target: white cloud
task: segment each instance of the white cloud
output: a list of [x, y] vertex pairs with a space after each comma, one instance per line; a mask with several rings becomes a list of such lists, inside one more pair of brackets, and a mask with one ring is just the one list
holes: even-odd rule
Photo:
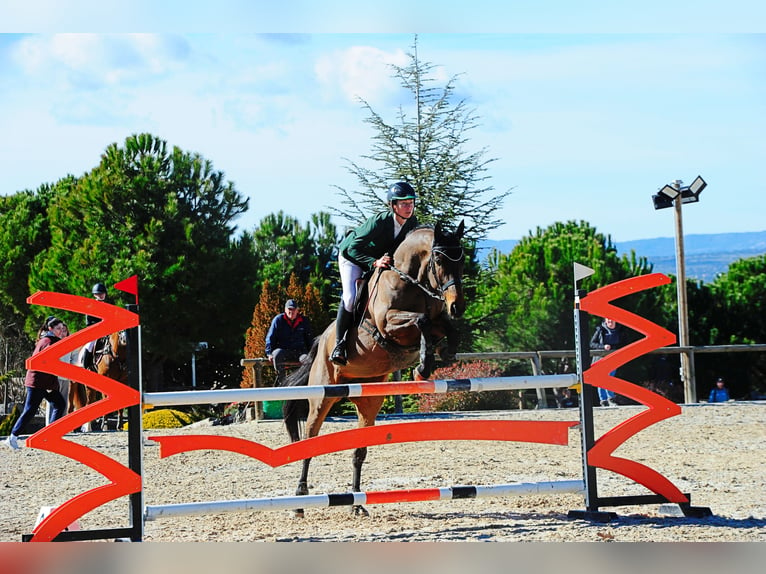
[[372, 105], [386, 103], [398, 92], [400, 87], [398, 81], [391, 78], [392, 74], [391, 64], [403, 66], [409, 62], [404, 51], [386, 52], [376, 48], [367, 46], [355, 46], [345, 50], [333, 52], [319, 57], [315, 67], [316, 76], [326, 98], [341, 97], [349, 102], [356, 102], [358, 98], [363, 98]]
[[33, 79], [50, 84], [52, 79], [58, 89], [97, 89], [110, 86], [118, 86], [160, 77], [177, 69], [188, 58], [190, 51], [186, 40], [177, 37], [145, 34], [103, 35], [93, 34], [57, 34], [49, 36], [31, 36], [23, 38], [12, 52], [12, 57], [23, 72]]

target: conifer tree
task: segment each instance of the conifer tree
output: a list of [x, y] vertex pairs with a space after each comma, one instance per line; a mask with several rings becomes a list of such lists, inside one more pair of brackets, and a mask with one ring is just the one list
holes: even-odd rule
[[347, 160], [347, 170], [359, 180], [359, 188], [351, 191], [337, 185], [342, 207], [330, 208], [333, 214], [357, 224], [386, 207], [386, 192], [391, 183], [401, 180], [408, 181], [418, 193], [417, 216], [422, 223], [441, 222], [454, 226], [464, 219], [466, 224], [466, 237], [469, 243], [482, 239], [492, 230], [505, 223], [495, 215], [510, 190], [496, 194], [488, 183], [487, 166], [496, 159], [486, 159], [486, 147], [470, 151], [468, 133], [478, 125], [478, 117], [465, 99], [456, 100], [456, 75], [441, 87], [433, 86], [436, 79], [432, 73], [436, 66], [419, 58], [415, 36], [408, 66], [392, 65], [393, 75], [413, 98], [410, 102], [400, 105], [396, 121], [390, 124], [365, 100], [360, 99], [362, 106], [370, 115], [365, 121], [375, 130], [371, 153], [361, 156], [365, 163]]

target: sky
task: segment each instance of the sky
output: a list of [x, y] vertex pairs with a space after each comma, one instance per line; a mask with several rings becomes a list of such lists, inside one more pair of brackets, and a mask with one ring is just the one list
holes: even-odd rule
[[466, 151], [486, 150], [488, 184], [498, 193], [512, 190], [497, 215], [506, 223], [491, 232], [488, 239], [517, 239], [559, 221], [586, 221], [617, 242], [674, 235], [673, 209], [654, 210], [651, 195], [678, 179], [688, 186], [698, 174], [708, 182], [699, 203], [683, 205], [684, 234], [766, 231], [766, 180], [762, 175], [766, 145], [766, 9], [754, 1], [698, 2], [693, 10], [651, 0], [636, 6], [582, 0], [573, 18], [564, 2], [544, 2], [519, 8], [515, 2], [474, 2], [467, 14], [430, 0], [416, 4], [394, 1], [358, 11], [359, 2], [289, 2], [291, 15], [279, 12], [272, 3], [224, 1], [196, 6], [194, 2], [29, 1], [0, 0], [0, 194], [7, 195], [93, 170], [107, 146], [144, 131], [209, 160], [250, 200], [250, 209], [235, 222], [242, 229], [252, 229], [267, 215], [281, 211], [302, 221], [340, 201], [335, 185], [353, 192], [359, 185], [346, 167], [371, 151], [373, 131], [358, 98], [364, 99], [388, 123], [396, 123], [398, 107], [411, 101], [391, 73], [390, 64], [406, 66], [416, 32], [419, 58], [436, 66], [432, 72], [439, 85], [456, 76], [456, 91], [477, 117], [480, 125], [469, 133]]

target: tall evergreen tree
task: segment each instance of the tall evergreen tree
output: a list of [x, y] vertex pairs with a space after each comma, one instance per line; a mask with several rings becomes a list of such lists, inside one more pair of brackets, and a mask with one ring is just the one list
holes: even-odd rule
[[364, 99], [359, 100], [369, 115], [365, 120], [374, 130], [371, 153], [361, 156], [365, 163], [347, 160], [347, 168], [358, 180], [359, 188], [351, 191], [336, 185], [343, 206], [330, 209], [336, 215], [356, 224], [386, 207], [386, 190], [391, 183], [401, 180], [408, 181], [418, 193], [417, 214], [422, 223], [443, 222], [448, 225], [455, 225], [464, 219], [466, 223], [466, 239], [471, 243], [486, 237], [487, 233], [503, 224], [496, 213], [509, 191], [496, 194], [488, 183], [487, 166], [495, 160], [486, 158], [486, 148], [470, 151], [468, 134], [478, 125], [478, 118], [465, 99], [458, 100], [455, 96], [457, 77], [453, 77], [443, 86], [435, 86], [434, 65], [419, 59], [416, 37], [406, 66], [392, 65], [393, 75], [413, 98], [410, 102], [400, 105], [396, 121], [390, 124]]

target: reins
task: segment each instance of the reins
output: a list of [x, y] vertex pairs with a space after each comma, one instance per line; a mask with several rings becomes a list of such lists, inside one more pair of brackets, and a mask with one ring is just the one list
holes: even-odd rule
[[441, 247], [436, 246], [432, 248], [427, 267], [427, 271], [431, 273], [438, 287], [438, 291], [429, 285], [425, 285], [416, 279], [392, 265], [387, 268], [397, 273], [402, 280], [413, 285], [418, 287], [431, 297], [440, 301], [444, 302], [444, 292], [451, 286], [459, 283], [459, 279], [452, 278], [444, 284], [440, 284], [436, 272], [436, 265], [434, 259], [434, 253], [438, 253], [453, 262], [459, 262], [464, 256], [464, 251], [461, 247], [459, 257], [455, 258], [450, 257]]

